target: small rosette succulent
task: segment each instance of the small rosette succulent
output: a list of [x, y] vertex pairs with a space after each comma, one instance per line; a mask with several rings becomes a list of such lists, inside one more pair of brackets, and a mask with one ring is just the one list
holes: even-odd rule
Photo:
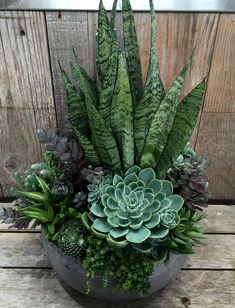
[[[106, 237], [108, 242], [115, 247], [124, 247], [130, 243], [135, 247], [139, 244], [143, 243], [147, 240], [154, 239], [161, 239], [167, 236], [171, 228], [175, 228], [179, 222], [178, 212], [181, 208], [184, 202], [183, 198], [178, 195], [173, 195], [173, 187], [170, 181], [156, 179], [156, 175], [153, 169], [147, 168], [141, 170], [139, 167], [135, 166], [128, 169], [124, 176], [125, 177], [115, 174], [109, 184], [106, 184], [102, 192], [100, 202], [95, 202], [91, 205], [89, 214], [85, 213], [83, 216], [83, 221], [86, 226], [98, 236], [102, 237]], [[88, 200], [93, 199], [88, 196]]]

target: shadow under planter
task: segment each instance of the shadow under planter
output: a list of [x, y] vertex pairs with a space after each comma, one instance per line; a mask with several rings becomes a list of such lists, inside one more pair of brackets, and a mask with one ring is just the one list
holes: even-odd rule
[[[52, 242], [49, 242], [43, 235], [43, 244], [46, 251], [49, 261], [61, 280], [65, 282], [69, 286], [75, 290], [83, 294], [87, 294], [87, 283], [86, 272], [85, 270], [76, 258], [66, 255]], [[150, 285], [149, 295], [161, 289], [169, 283], [183, 266], [186, 259], [186, 255], [181, 255], [171, 254], [167, 266], [162, 263], [154, 265], [154, 270], [151, 276], [149, 277]], [[140, 299], [138, 295], [134, 293], [124, 293], [113, 291], [117, 285], [110, 280], [108, 287], [103, 287], [102, 275], [98, 275], [93, 281], [91, 289], [88, 295], [91, 297], [111, 301], [116, 301]]]

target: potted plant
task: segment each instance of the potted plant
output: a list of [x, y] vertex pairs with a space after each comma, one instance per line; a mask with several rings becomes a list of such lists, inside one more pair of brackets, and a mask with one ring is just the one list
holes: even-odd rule
[[16, 196], [13, 209], [1, 208], [2, 222], [11, 223], [13, 227], [22, 228], [42, 226], [44, 245], [51, 263], [61, 278], [72, 287], [83, 293], [87, 293], [94, 297], [109, 299], [131, 299], [150, 294], [165, 286], [183, 265], [187, 254], [193, 253], [193, 245], [200, 244], [203, 237], [199, 211], [206, 205], [208, 194], [208, 182], [205, 174], [207, 162], [188, 146], [188, 142], [196, 122], [202, 102], [205, 86], [205, 79], [201, 82], [181, 101], [179, 97], [186, 73], [190, 65], [192, 56], [188, 60], [168, 91], [166, 93], [161, 79], [156, 49], [156, 22], [153, 4], [150, 0], [151, 16], [151, 39], [149, 68], [146, 80], [143, 87], [139, 53], [134, 20], [129, 0], [122, 0], [124, 54], [119, 48], [115, 30], [116, 0], [109, 20], [101, 0], [99, 10], [97, 40], [97, 70], [99, 78], [99, 87], [94, 83], [79, 64], [75, 53], [76, 64], [71, 64], [74, 84], [68, 77], [65, 71], [60, 66], [68, 101], [68, 116], [73, 130], [38, 131], [39, 138], [45, 149], [43, 161], [35, 164], [22, 175], [16, 174], [19, 186], [13, 189]]

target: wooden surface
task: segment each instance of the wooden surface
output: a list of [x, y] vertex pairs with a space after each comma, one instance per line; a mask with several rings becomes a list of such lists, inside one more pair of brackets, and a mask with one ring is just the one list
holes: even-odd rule
[[0, 14], [0, 116], [0, 182], [5, 194], [9, 194], [9, 189], [13, 183], [13, 173], [16, 171], [21, 171], [34, 162], [40, 160], [41, 156], [41, 151], [36, 134], [36, 128], [41, 127], [47, 128], [56, 126], [56, 121], [49, 62], [44, 15], [42, 12], [2, 12]]
[[[35, 133], [35, 129], [42, 126], [46, 128], [55, 126], [64, 127], [68, 125], [67, 119], [67, 106], [64, 89], [58, 66], [58, 60], [70, 76], [69, 61], [75, 61], [70, 47], [75, 47], [81, 65], [96, 79], [95, 58], [96, 33], [97, 25], [97, 12], [0, 12], [0, 130], [0, 194], [9, 195], [9, 188], [13, 183], [13, 172], [22, 169], [41, 158], [41, 150]], [[186, 93], [207, 74], [208, 81], [204, 106], [191, 140], [191, 144], [212, 163], [209, 174], [211, 199], [230, 199], [235, 200], [235, 174], [234, 170], [235, 154], [234, 130], [235, 94], [234, 86], [235, 80], [234, 44], [235, 14], [177, 13], [157, 13], [158, 50], [160, 67], [166, 89], [168, 89], [194, 47], [196, 48], [192, 66], [188, 74], [182, 96]], [[146, 75], [149, 58], [150, 25], [150, 17], [147, 12], [135, 14], [144, 79]], [[123, 37], [120, 29], [122, 22], [121, 14], [117, 15], [118, 38]]]
[[206, 217], [204, 221], [205, 230], [207, 234], [207, 238], [204, 246], [196, 247], [197, 254], [189, 256], [184, 268], [170, 284], [166, 288], [144, 300], [127, 303], [113, 303], [95, 300], [83, 295], [76, 295], [70, 291], [63, 285], [59, 281], [55, 273], [51, 268], [45, 256], [40, 238], [40, 232], [31, 232], [27, 231], [22, 233], [12, 230], [9, 233], [5, 225], [1, 225], [0, 236], [0, 245], [1, 249], [0, 258], [0, 307], [8, 307], [12, 308], [25, 307], [41, 307], [64, 308], [68, 307], [91, 308], [100, 307], [109, 308], [135, 307], [140, 308], [144, 307], [149, 308], [182, 308], [186, 307], [193, 308], [233, 308], [235, 301], [234, 284], [235, 286], [235, 226], [234, 222], [235, 216], [235, 205], [228, 206], [222, 205], [211, 205], [205, 211]]

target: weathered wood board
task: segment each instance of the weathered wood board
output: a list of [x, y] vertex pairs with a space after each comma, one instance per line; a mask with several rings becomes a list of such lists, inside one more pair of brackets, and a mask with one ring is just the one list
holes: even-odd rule
[[41, 158], [41, 151], [36, 134], [36, 129], [42, 126], [47, 128], [56, 126], [56, 120], [48, 53], [46, 27], [43, 12], [5, 12], [1, 11], [0, 16], [0, 92], [0, 182], [5, 195], [9, 195], [9, 189], [13, 182], [13, 171], [20, 171]]
[[210, 182], [209, 183], [209, 188], [213, 199], [235, 199], [235, 153], [234, 149], [235, 143], [235, 113], [203, 113], [201, 119], [196, 148], [197, 152], [206, 157], [210, 160], [209, 175]]
[[204, 271], [200, 270], [190, 271], [181, 271], [177, 276], [167, 287], [149, 297], [148, 299], [128, 302], [112, 303], [90, 298], [84, 295], [76, 295], [70, 291], [70, 294], [66, 293], [59, 281], [54, 271], [47, 269], [0, 269], [0, 307], [17, 308], [27, 307], [34, 308], [48, 307], [55, 308], [63, 308], [67, 307], [74, 308], [94, 308], [98, 307], [107, 308], [122, 308], [124, 307], [129, 308], [133, 307], [140, 308], [183, 308], [187, 307], [194, 308], [233, 308], [235, 300], [234, 286], [235, 284], [235, 271]]

